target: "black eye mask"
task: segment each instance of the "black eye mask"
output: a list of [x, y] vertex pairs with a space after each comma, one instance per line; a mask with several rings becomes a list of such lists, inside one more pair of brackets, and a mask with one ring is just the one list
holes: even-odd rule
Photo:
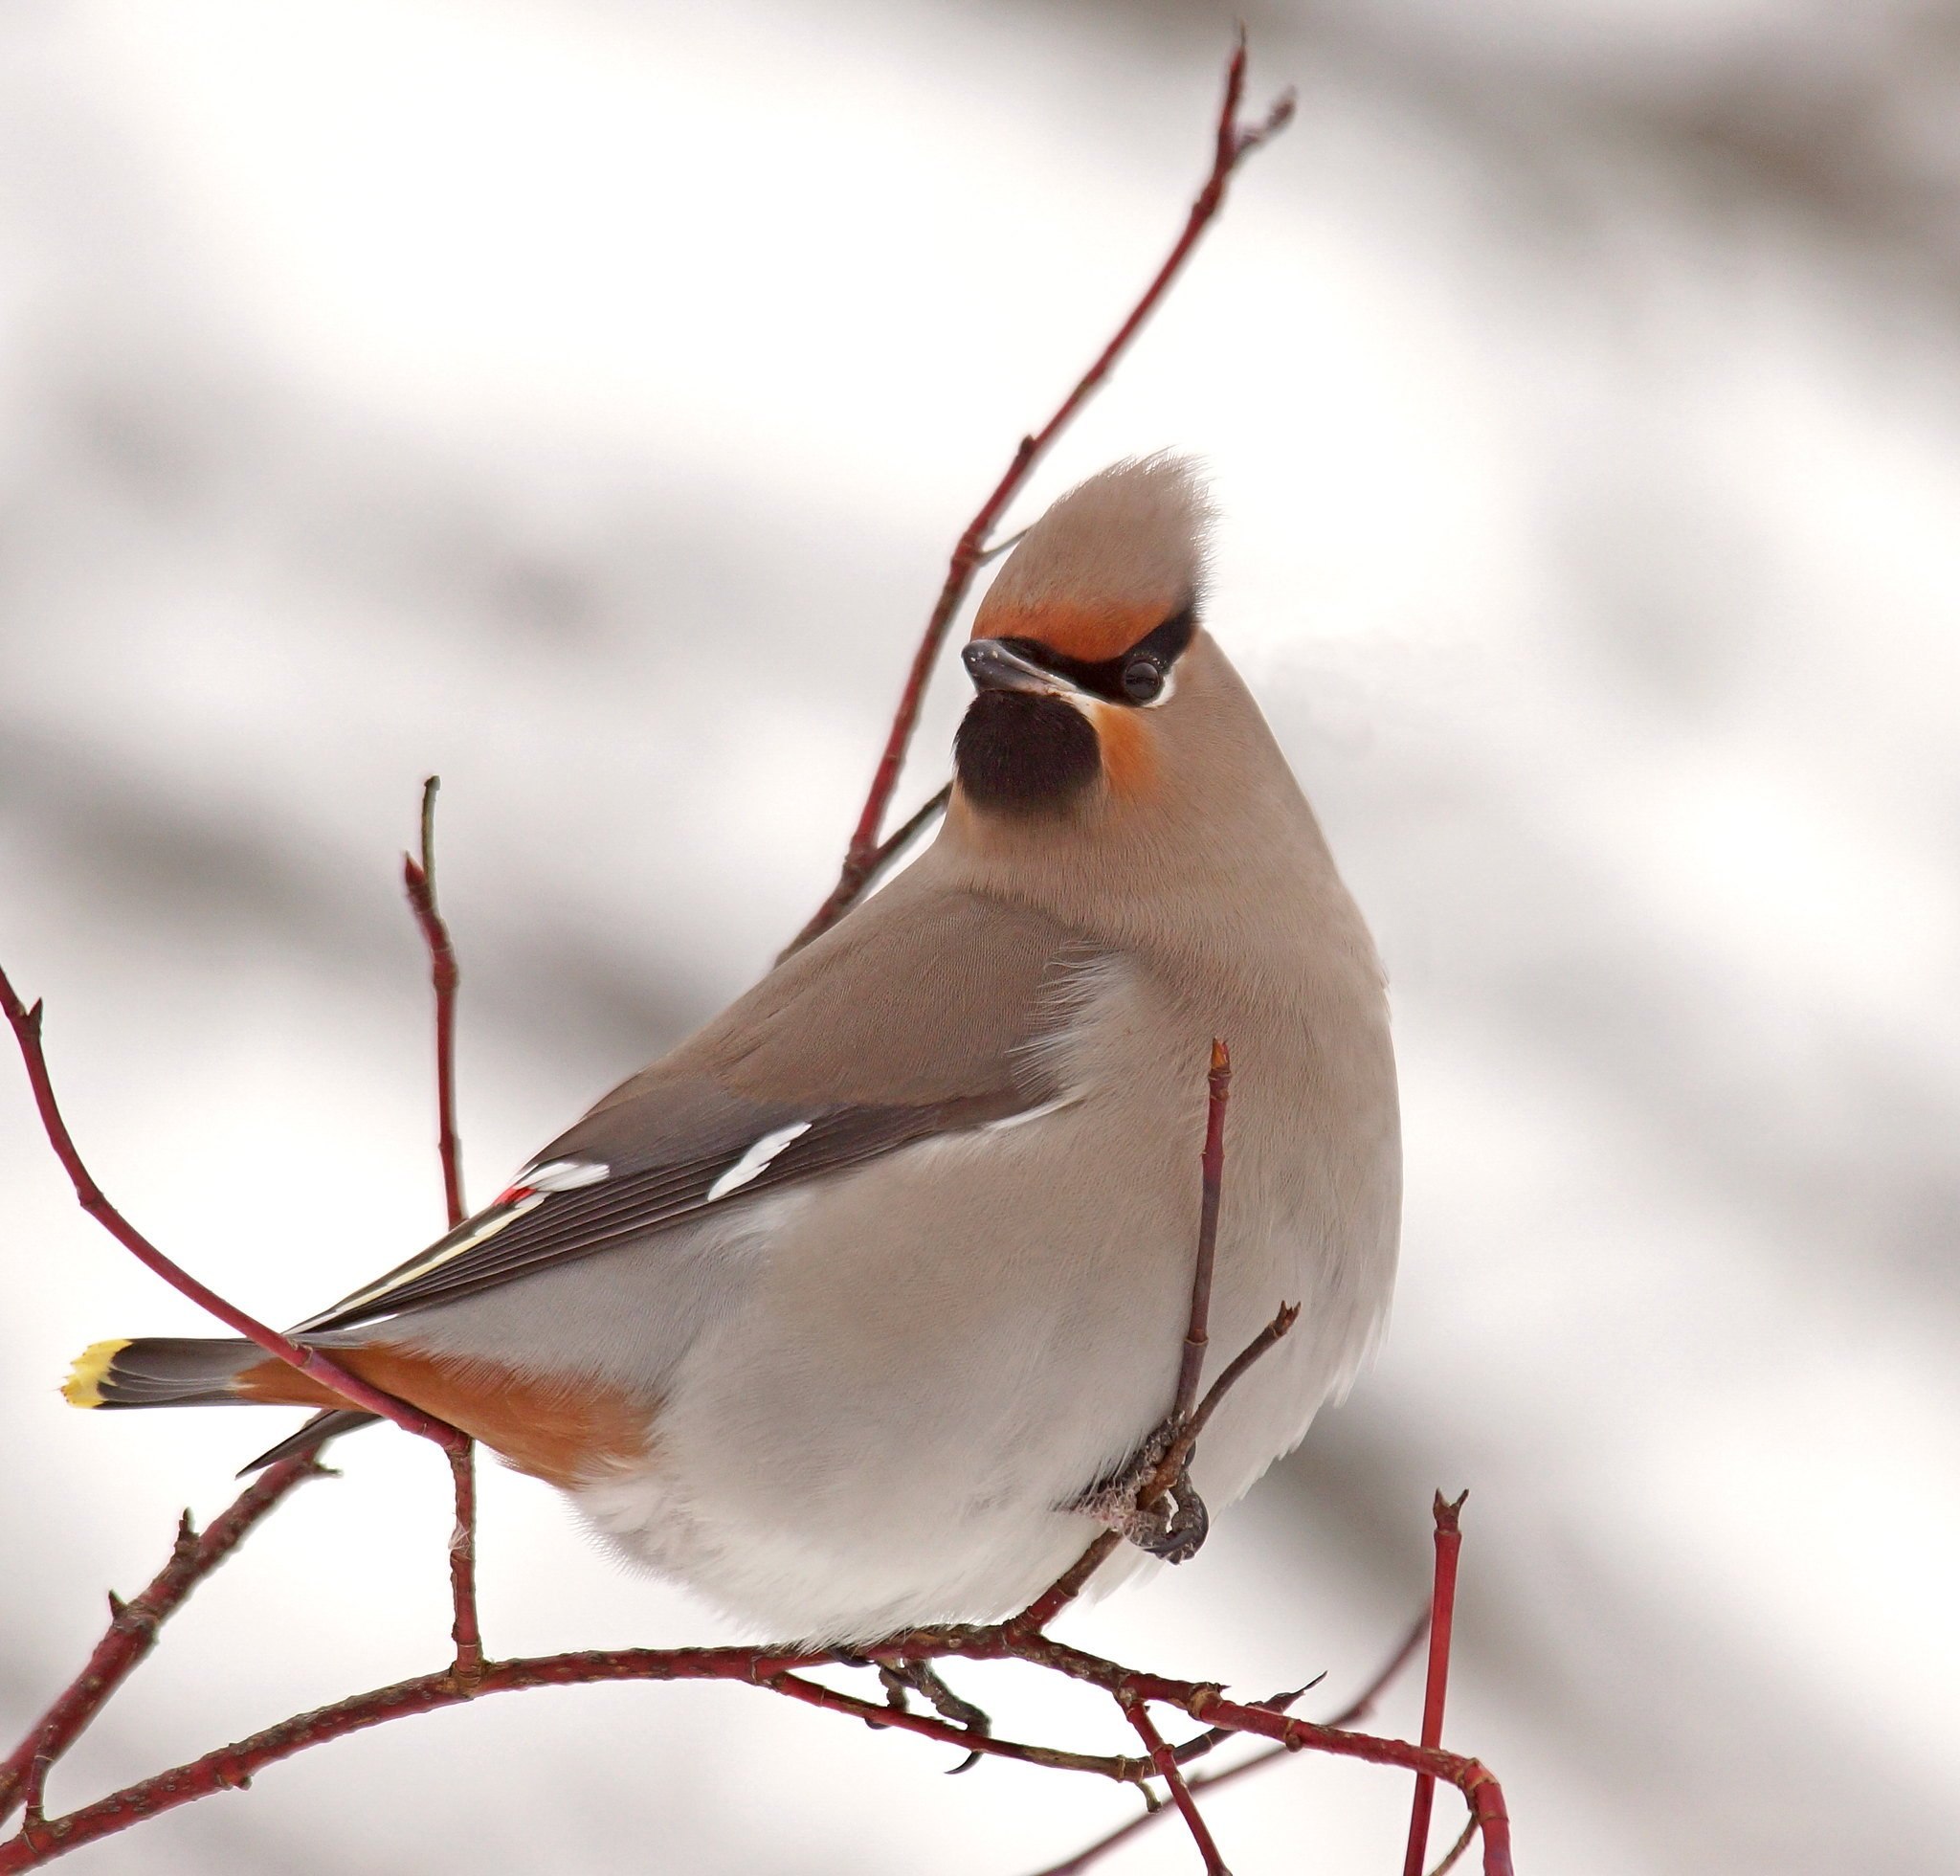
[[1115, 704], [1145, 705], [1160, 696], [1166, 676], [1191, 642], [1196, 627], [1195, 604], [1187, 605], [1116, 658], [1095, 661], [1075, 659], [1027, 637], [1007, 637], [999, 641], [1024, 658], [1085, 692]]

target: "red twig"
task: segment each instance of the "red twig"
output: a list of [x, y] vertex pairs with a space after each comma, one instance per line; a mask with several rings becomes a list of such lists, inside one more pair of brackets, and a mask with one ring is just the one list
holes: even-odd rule
[[[1424, 1748], [1437, 1749], [1440, 1744], [1453, 1631], [1454, 1604], [1460, 1541], [1459, 1513], [1468, 1493], [1462, 1493], [1453, 1502], [1445, 1500], [1438, 1489], [1433, 1502], [1435, 1559], [1428, 1663], [1420, 1739]], [[1403, 1876], [1423, 1876], [1434, 1795], [1434, 1777], [1418, 1773], [1415, 1783]]]
[[0, 1769], [0, 1820], [20, 1801], [34, 1798], [39, 1777], [70, 1746], [155, 1643], [160, 1628], [202, 1579], [221, 1565], [243, 1537], [300, 1484], [325, 1472], [312, 1453], [290, 1458], [268, 1468], [200, 1535], [185, 1513], [169, 1561], [145, 1590], [126, 1603], [111, 1596], [112, 1621], [82, 1670], [56, 1700]]
[[951, 795], [950, 781], [940, 788], [895, 831], [882, 841], [857, 877], [852, 892], [826, 919], [820, 914], [802, 929], [777, 956], [778, 964], [788, 958], [835, 922], [857, 899], [872, 889], [887, 869], [946, 810]]
[[[242, 1788], [263, 1767], [367, 1727], [448, 1707], [477, 1695], [542, 1686], [625, 1681], [713, 1680], [757, 1684], [810, 1705], [998, 1756], [1135, 1782], [1156, 1762], [1074, 1753], [977, 1735], [937, 1718], [864, 1702], [802, 1678], [798, 1670], [823, 1664], [823, 1658], [733, 1647], [579, 1653], [486, 1664], [477, 1687], [464, 1690], [448, 1670], [387, 1686], [288, 1720], [120, 1792], [0, 1844], [0, 1876], [32, 1867], [158, 1813], [224, 1790]], [[1507, 1822], [1501, 1789], [1481, 1763], [1444, 1752], [1294, 1719], [1270, 1708], [1232, 1703], [1214, 1686], [1144, 1673], [1001, 1623], [989, 1628], [921, 1632], [893, 1639], [867, 1652], [880, 1659], [1021, 1659], [1101, 1687], [1125, 1705], [1148, 1701], [1178, 1708], [1209, 1724], [1273, 1739], [1292, 1750], [1310, 1749], [1431, 1774], [1459, 1787], [1469, 1798], [1484, 1840], [1484, 1876], [1510, 1876]]]
[[[1206, 1136], [1201, 1157], [1201, 1211], [1191, 1303], [1172, 1411], [1161, 1430], [1169, 1436], [1153, 1472], [1136, 1493], [1138, 1507], [1153, 1505], [1175, 1484], [1205, 1424], [1244, 1373], [1290, 1331], [1299, 1314], [1299, 1305], [1283, 1304], [1273, 1321], [1229, 1364], [1194, 1410], [1192, 1405], [1208, 1344], [1208, 1317], [1224, 1167], [1224, 1127], [1231, 1077], [1229, 1048], [1214, 1038], [1210, 1060]], [[1038, 1634], [1080, 1591], [1124, 1540], [1119, 1531], [1105, 1530], [1090, 1543], [1075, 1563], [1025, 1610], [1011, 1619], [1013, 1626]]]
[[480, 1678], [484, 1659], [478, 1613], [475, 1577], [477, 1511], [473, 1440], [466, 1438], [447, 1451], [453, 1483], [454, 1521], [448, 1545], [453, 1610], [454, 1672], [459, 1684], [471, 1689]]
[[0, 1876], [33, 1867], [155, 1815], [218, 1792], [246, 1788], [256, 1772], [303, 1751], [373, 1726], [458, 1704], [469, 1697], [538, 1687], [625, 1681], [717, 1680], [761, 1686], [805, 1704], [993, 1755], [1056, 1769], [1137, 1782], [1153, 1769], [1147, 1760], [1074, 1753], [970, 1733], [937, 1718], [864, 1702], [801, 1677], [793, 1670], [823, 1665], [828, 1656], [768, 1654], [745, 1647], [576, 1653], [486, 1664], [477, 1687], [465, 1692], [448, 1670], [395, 1684], [280, 1722], [244, 1739], [124, 1789], [42, 1826], [34, 1842], [22, 1834], [0, 1843]]
[[450, 933], [437, 906], [434, 882], [434, 816], [440, 777], [432, 775], [424, 781], [420, 815], [420, 858], [403, 855], [403, 885], [428, 949], [435, 1006], [435, 1056], [439, 1158], [443, 1176], [448, 1225], [453, 1229], [466, 1217], [460, 1160], [460, 1147], [455, 1120], [455, 1011], [460, 972]]
[[1293, 93], [1283, 93], [1256, 125], [1239, 122], [1245, 81], [1246, 45], [1242, 29], [1228, 65], [1211, 168], [1171, 250], [1118, 330], [1042, 428], [1021, 439], [1004, 475], [960, 536], [949, 559], [947, 572], [917, 648], [877, 768], [835, 888], [791, 947], [791, 951], [828, 928], [863, 892], [876, 868], [880, 832], [900, 773], [930, 677], [951, 623], [987, 549], [987, 537], [1044, 454], [1112, 370], [1170, 287], [1223, 203], [1230, 177], [1246, 157], [1282, 129], [1294, 114]]
[[[455, 1020], [459, 970], [453, 943], [437, 904], [434, 849], [434, 809], [440, 778], [432, 774], [423, 784], [419, 827], [420, 859], [403, 855], [404, 889], [427, 945], [434, 1000], [434, 1035], [439, 1155], [449, 1227], [455, 1228], [465, 1217], [459, 1141], [455, 1119]], [[449, 1545], [456, 1674], [466, 1686], [473, 1686], [481, 1671], [483, 1658], [476, 1597], [476, 1493], [473, 1441], [462, 1436], [445, 1446], [452, 1475], [455, 1517]]]
[[[937, 1652], [986, 1659], [1003, 1654], [1047, 1666], [1121, 1697], [1127, 1696], [1177, 1707], [1210, 1725], [1273, 1739], [1294, 1750], [1313, 1750], [1427, 1774], [1464, 1792], [1482, 1833], [1484, 1876], [1511, 1876], [1508, 1820], [1500, 1785], [1479, 1761], [1447, 1752], [1290, 1717], [1268, 1708], [1228, 1701], [1216, 1685], [1189, 1682], [1129, 1669], [1009, 1621], [991, 1629], [937, 1636]], [[908, 1654], [936, 1652], [914, 1637], [905, 1643]]]
[[331, 1387], [351, 1403], [448, 1448], [462, 1437], [441, 1422], [365, 1382], [317, 1350], [300, 1345], [240, 1309], [190, 1275], [138, 1232], [109, 1201], [88, 1172], [56, 1105], [40, 1039], [42, 1004], [23, 1007], [4, 972], [0, 970], [0, 1009], [14, 1031], [47, 1138], [73, 1185], [79, 1206], [156, 1275], [211, 1314], [278, 1359]]
[[[1387, 1686], [1401, 1673], [1421, 1642], [1429, 1621], [1426, 1614], [1415, 1621], [1394, 1652], [1365, 1687], [1338, 1713], [1322, 1725], [1345, 1730], [1368, 1715]], [[1115, 1848], [1166, 1815], [1161, 1809], [1143, 1811], [1064, 1861], [1047, 1867], [1036, 1876], [1079, 1876]], [[1197, 1773], [1187, 1780], [1192, 1795], [1230, 1783], [1294, 1754], [1285, 1745], [1274, 1745], [1238, 1764], [1220, 1771]], [[1189, 1744], [1175, 1749], [1180, 1764], [1189, 1762], [1191, 1748]], [[1285, 1702], [1264, 1703], [1275, 1711], [1283, 1710]]]
[[[1138, 1493], [1138, 1503], [1149, 1504], [1171, 1485], [1197, 1438], [1231, 1388], [1292, 1329], [1300, 1313], [1299, 1305], [1283, 1305], [1273, 1319], [1225, 1370], [1169, 1446], [1150, 1479]], [[1030, 1634], [1039, 1634], [1058, 1613], [1077, 1597], [1099, 1567], [1125, 1541], [1117, 1531], [1105, 1530], [1084, 1551], [1080, 1557], [1026, 1609], [1010, 1619], [1009, 1626]]]
[[[1190, 1764], [1207, 1755], [1233, 1736], [1229, 1729], [1215, 1727], [1177, 1744], [1173, 1753], [1180, 1765]], [[1325, 1677], [1325, 1673], [1298, 1688], [1284, 1692], [1254, 1704], [1277, 1712], [1286, 1712]], [[1214, 1776], [1205, 1782], [1218, 1782]], [[1327, 1724], [1341, 1724], [1335, 1720]]]
[[1188, 1420], [1177, 1446], [1182, 1449], [1179, 1456], [1188, 1453], [1234, 1386], [1256, 1362], [1261, 1358], [1290, 1331], [1300, 1316], [1300, 1304], [1282, 1304], [1275, 1316], [1233, 1360], [1214, 1383]]
[[1204, 1861], [1207, 1876], [1230, 1876], [1230, 1872], [1199, 1810], [1178, 1762], [1152, 1721], [1142, 1698], [1119, 1693], [1118, 1703], [1144, 1742], [1159, 1773], [1164, 1778]]
[[1209, 1070], [1207, 1125], [1202, 1156], [1201, 1219], [1189, 1320], [1172, 1415], [1181, 1423], [1194, 1405], [1208, 1342], [1209, 1306], [1215, 1257], [1215, 1243], [1221, 1198], [1225, 1128], [1231, 1078], [1230, 1052], [1222, 1040], [1214, 1038]]

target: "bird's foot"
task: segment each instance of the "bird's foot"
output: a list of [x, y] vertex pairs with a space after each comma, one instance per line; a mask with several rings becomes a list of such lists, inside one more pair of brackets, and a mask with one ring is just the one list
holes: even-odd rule
[[[880, 1677], [885, 1687], [888, 1706], [902, 1711], [907, 1710], [907, 1692], [915, 1692], [923, 1696], [945, 1720], [982, 1739], [991, 1735], [991, 1722], [988, 1712], [954, 1693], [929, 1662], [911, 1659], [879, 1664]], [[950, 1771], [952, 1776], [967, 1772], [983, 1754], [970, 1751], [965, 1759]]]
[[1169, 1486], [1153, 1500], [1142, 1502], [1176, 1431], [1168, 1423], [1156, 1430], [1122, 1470], [1100, 1481], [1070, 1506], [1151, 1554], [1174, 1565], [1194, 1555], [1208, 1534], [1210, 1514], [1191, 1480], [1189, 1454]]

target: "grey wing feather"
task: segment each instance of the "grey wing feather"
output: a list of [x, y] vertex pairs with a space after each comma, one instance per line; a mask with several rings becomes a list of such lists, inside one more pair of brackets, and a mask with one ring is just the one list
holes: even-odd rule
[[[1073, 936], [1044, 918], [960, 895], [906, 889], [907, 875], [769, 976], [674, 1056], [617, 1089], [533, 1161], [605, 1168], [603, 1175], [568, 1190], [531, 1190], [522, 1183], [404, 1264], [298, 1327], [298, 1334], [329, 1334], [404, 1312], [434, 1307], [679, 1223], [712, 1207], [838, 1172], [935, 1134], [980, 1126], [1040, 1106], [1055, 1094], [1038, 1055], [1024, 1046], [1054, 1024], [1058, 975], [1083, 955]], [[780, 1131], [792, 1134], [751, 1172], [743, 1158]]]
[[715, 1156], [625, 1172], [569, 1192], [530, 1195], [520, 1185], [499, 1201], [389, 1274], [299, 1327], [308, 1336], [350, 1329], [379, 1318], [450, 1303], [548, 1266], [585, 1257], [683, 1220], [708, 1208], [858, 1165], [917, 1140], [1006, 1117], [1032, 1105], [1020, 1091], [1006, 1088], [989, 1096], [911, 1107], [846, 1107], [816, 1113], [805, 1130], [736, 1190], [719, 1197], [714, 1189], [755, 1142], [775, 1129], [764, 1121], [745, 1129], [742, 1139]]

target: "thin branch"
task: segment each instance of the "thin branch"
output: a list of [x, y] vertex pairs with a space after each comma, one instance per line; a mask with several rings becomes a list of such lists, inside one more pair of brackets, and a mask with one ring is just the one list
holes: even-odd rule
[[[1344, 1708], [1320, 1724], [1338, 1729], [1348, 1729], [1370, 1713], [1389, 1685], [1402, 1672], [1414, 1656], [1427, 1630], [1429, 1618], [1426, 1611], [1414, 1621], [1393, 1653]], [[1177, 1748], [1181, 1764], [1195, 1755], [1195, 1749], [1221, 1742], [1228, 1734], [1220, 1728]], [[1275, 1712], [1284, 1712], [1309, 1688], [1303, 1688], [1295, 1693], [1257, 1704]], [[1208, 1776], [1208, 1783], [1219, 1781], [1248, 1768], [1244, 1766]]]
[[[1393, 1654], [1348, 1706], [1323, 1725], [1347, 1729], [1366, 1716], [1388, 1686], [1411, 1662], [1428, 1627], [1426, 1611], [1413, 1625]], [[1164, 1816], [1162, 1809], [1143, 1811], [1063, 1862], [1046, 1867], [1036, 1876], [1079, 1876], [1122, 1843]], [[1222, 1786], [1294, 1755], [1285, 1745], [1273, 1745], [1236, 1765], [1222, 1770], [1196, 1774], [1187, 1780], [1192, 1794]], [[1193, 1748], [1210, 1748], [1235, 1735], [1229, 1730], [1215, 1728], [1174, 1750], [1180, 1764], [1190, 1763]], [[1287, 1702], [1279, 1700], [1260, 1704], [1274, 1711], [1282, 1711]]]
[[454, 1674], [464, 1690], [472, 1690], [480, 1679], [484, 1662], [476, 1594], [476, 1546], [477, 1513], [474, 1441], [466, 1437], [458, 1444], [445, 1449], [452, 1475], [454, 1519], [448, 1546], [453, 1613]]
[[[1190, 1764], [1208, 1755], [1233, 1736], [1229, 1730], [1215, 1727], [1176, 1745], [1173, 1753], [1180, 1765]], [[1284, 1713], [1325, 1678], [1325, 1671], [1307, 1684], [1254, 1704], [1267, 1710]]]
[[[950, 799], [952, 785], [949, 781], [927, 799], [901, 827], [881, 842], [864, 868], [851, 903], [872, 890], [894, 862], [943, 815]], [[835, 921], [835, 917], [821, 926], [813, 920], [779, 953], [776, 962], [782, 963]], [[848, 904], [839, 907], [837, 917]]]
[[1011, 551], [1030, 531], [1029, 527], [1024, 527], [991, 543], [975, 557], [975, 569], [983, 568]]
[[[1192, 1406], [1208, 1342], [1208, 1315], [1224, 1167], [1224, 1128], [1231, 1078], [1229, 1048], [1221, 1039], [1214, 1038], [1209, 1065], [1207, 1123], [1201, 1160], [1201, 1210], [1191, 1302], [1172, 1410], [1159, 1436], [1169, 1435], [1153, 1470], [1135, 1494], [1138, 1508], [1154, 1505], [1178, 1482], [1205, 1424], [1233, 1386], [1290, 1330], [1299, 1314], [1298, 1305], [1283, 1304], [1275, 1318], [1226, 1368], [1193, 1412]], [[1101, 1531], [1070, 1568], [1010, 1623], [1037, 1634], [1081, 1589], [1125, 1539], [1119, 1531]]]
[[358, 1731], [497, 1692], [623, 1681], [715, 1680], [756, 1685], [813, 1707], [1018, 1762], [1138, 1783], [1155, 1769], [1147, 1759], [1074, 1753], [1005, 1739], [979, 1737], [940, 1719], [867, 1703], [803, 1678], [793, 1670], [824, 1665], [829, 1656], [769, 1654], [743, 1647], [574, 1653], [487, 1664], [475, 1689], [464, 1691], [448, 1669], [382, 1687], [286, 1720], [43, 1824], [32, 1842], [25, 1833], [0, 1843], [0, 1876], [31, 1868], [139, 1821], [220, 1791], [242, 1789], [265, 1767]]
[[282, 1361], [334, 1389], [351, 1403], [448, 1448], [462, 1435], [365, 1382], [318, 1351], [297, 1343], [240, 1309], [190, 1275], [138, 1232], [109, 1201], [88, 1172], [56, 1105], [41, 1043], [42, 1004], [23, 1007], [4, 972], [0, 970], [0, 1009], [14, 1031], [38, 1111], [50, 1144], [70, 1179], [80, 1207], [156, 1275], [229, 1327]]
[[[455, 1045], [456, 1006], [460, 975], [455, 949], [437, 902], [434, 847], [435, 800], [441, 781], [433, 774], [423, 783], [419, 822], [420, 860], [403, 855], [404, 889], [428, 949], [434, 1001], [434, 1040], [439, 1157], [449, 1228], [455, 1229], [466, 1215], [456, 1109]], [[476, 1596], [476, 1492], [473, 1441], [461, 1437], [444, 1444], [452, 1475], [454, 1520], [449, 1545], [456, 1674], [464, 1686], [473, 1686], [480, 1674], [483, 1657]]]
[[1248, 155], [1278, 134], [1293, 117], [1293, 93], [1283, 93], [1257, 124], [1240, 123], [1247, 48], [1242, 28], [1228, 64], [1210, 170], [1165, 261], [1108, 343], [1041, 429], [1022, 438], [1004, 475], [961, 534], [950, 556], [947, 575], [914, 656], [890, 728], [835, 888], [790, 948], [793, 951], [829, 927], [862, 895], [874, 867], [880, 831], [937, 659], [995, 525], [1044, 455], [1118, 363], [1177, 278], [1206, 230], [1221, 210], [1230, 177]]
[[169, 1561], [145, 1590], [126, 1603], [111, 1596], [112, 1621], [80, 1673], [57, 1697], [10, 1757], [0, 1765], [0, 1821], [27, 1796], [38, 1764], [41, 1774], [64, 1753], [155, 1643], [161, 1626], [204, 1578], [219, 1567], [253, 1528], [301, 1483], [328, 1473], [312, 1453], [282, 1461], [266, 1470], [200, 1535], [185, 1514]]
[[[254, 1735], [138, 1783], [0, 1844], [0, 1876], [32, 1867], [159, 1813], [220, 1791], [242, 1788], [264, 1767], [365, 1728], [458, 1704], [475, 1695], [539, 1687], [626, 1681], [725, 1681], [758, 1685], [813, 1707], [1019, 1762], [1135, 1783], [1161, 1766], [1158, 1760], [1082, 1754], [983, 1736], [937, 1718], [859, 1700], [803, 1678], [802, 1670], [825, 1664], [828, 1655], [775, 1655], [742, 1647], [575, 1653], [486, 1664], [476, 1689], [464, 1690], [449, 1669], [386, 1686], [278, 1723]], [[914, 1631], [865, 1652], [875, 1659], [1021, 1659], [1101, 1687], [1126, 1708], [1147, 1701], [1172, 1706], [1212, 1724], [1277, 1740], [1291, 1750], [1311, 1749], [1432, 1774], [1466, 1792], [1484, 1836], [1484, 1876], [1510, 1876], [1507, 1824], [1501, 1789], [1477, 1760], [1295, 1719], [1266, 1708], [1231, 1703], [1214, 1685], [1180, 1681], [1135, 1670], [1003, 1623], [986, 1628]]]
[[1474, 1814], [1469, 1817], [1459, 1837], [1450, 1849], [1429, 1873], [1429, 1876], [1447, 1876], [1447, 1872], [1456, 1865], [1468, 1848], [1478, 1832], [1479, 1820]]
[[[1301, 1313], [1299, 1305], [1286, 1304], [1222, 1373], [1181, 1432], [1172, 1440], [1149, 1481], [1138, 1493], [1139, 1502], [1148, 1504], [1171, 1486], [1198, 1437], [1232, 1387], [1291, 1330]], [[1125, 1539], [1111, 1530], [1100, 1534], [1062, 1576], [1025, 1610], [1012, 1619], [1013, 1625], [1037, 1633], [1079, 1595], [1093, 1574]]]
[[20, 1835], [24, 1841], [38, 1847], [48, 1840], [44, 1804], [46, 1780], [53, 1764], [52, 1753], [37, 1752], [31, 1760], [22, 1787], [22, 1822]]
[[1225, 1127], [1232, 1071], [1227, 1044], [1214, 1038], [1209, 1067], [1207, 1126], [1202, 1154], [1201, 1218], [1188, 1327], [1172, 1411], [1172, 1421], [1182, 1422], [1188, 1418], [1195, 1402], [1208, 1342], [1209, 1306], [1215, 1258], [1215, 1244], [1221, 1198]]
[[1229, 1870], [1198, 1808], [1176, 1758], [1154, 1725], [1143, 1698], [1119, 1693], [1117, 1701], [1144, 1743], [1163, 1778], [1199, 1850], [1208, 1876], [1230, 1876]]
[[1092, 1774], [1120, 1782], [1139, 1785], [1155, 1769], [1149, 1760], [1114, 1755], [1086, 1754], [993, 1737], [935, 1716], [927, 1716], [889, 1704], [874, 1705], [797, 1675], [783, 1673], [761, 1679], [758, 1684], [810, 1706], [857, 1717], [874, 1729], [898, 1728], [980, 1754], [1002, 1757], [1053, 1770]]
[[[1463, 1492], [1453, 1502], [1445, 1500], [1438, 1489], [1433, 1503], [1435, 1558], [1428, 1662], [1420, 1740], [1425, 1749], [1440, 1746], [1453, 1633], [1454, 1606], [1460, 1537], [1459, 1513], [1468, 1494]], [[1422, 1876], [1434, 1798], [1434, 1778], [1420, 1774], [1415, 1780], [1403, 1876]]]
[[876, 885], [889, 866], [905, 852], [925, 830], [944, 814], [949, 802], [952, 786], [949, 782], [944, 785], [893, 833], [883, 840], [873, 857], [860, 890], [866, 892]]
[[435, 1061], [437, 1092], [438, 1147], [449, 1228], [454, 1229], [466, 1216], [456, 1112], [455, 1058], [455, 1011], [460, 977], [456, 951], [436, 901], [434, 846], [434, 805], [441, 780], [433, 774], [423, 784], [420, 816], [420, 860], [403, 855], [403, 885], [428, 949], [435, 1010]]
[[1226, 1367], [1192, 1415], [1171, 1449], [1180, 1465], [1233, 1387], [1294, 1328], [1301, 1312], [1300, 1304], [1282, 1304], [1275, 1316]]
[[[1140, 1505], [1151, 1503], [1172, 1485], [1199, 1432], [1234, 1384], [1290, 1330], [1299, 1315], [1299, 1306], [1286, 1304], [1218, 1378], [1184, 1429], [1171, 1440], [1152, 1475], [1137, 1494]], [[1021, 1613], [1010, 1619], [1007, 1627], [1037, 1636], [1063, 1607], [1074, 1600], [1100, 1567], [1125, 1540], [1118, 1531], [1105, 1530], [1093, 1540], [1072, 1566]]]

